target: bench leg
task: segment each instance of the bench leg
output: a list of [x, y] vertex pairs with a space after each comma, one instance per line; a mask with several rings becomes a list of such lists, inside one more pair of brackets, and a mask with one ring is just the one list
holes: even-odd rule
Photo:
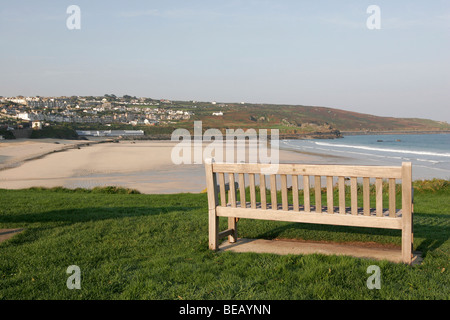
[[235, 243], [237, 240], [237, 222], [235, 217], [229, 217], [228, 220], [228, 229], [230, 229], [234, 230], [232, 234], [230, 235], [229, 236], [229, 242], [231, 243]]
[[405, 264], [409, 264], [409, 266], [412, 262], [413, 241], [413, 237], [412, 228], [409, 227], [411, 226], [404, 226], [402, 230], [402, 259]]
[[209, 248], [214, 251], [218, 250], [218, 244], [219, 240], [218, 236], [219, 232], [219, 217], [217, 217], [214, 209], [211, 209], [209, 213]]
[[404, 263], [408, 264], [412, 264], [413, 237], [413, 210], [412, 205], [413, 201], [412, 188], [412, 168], [411, 163], [403, 163], [402, 166], [402, 259]]

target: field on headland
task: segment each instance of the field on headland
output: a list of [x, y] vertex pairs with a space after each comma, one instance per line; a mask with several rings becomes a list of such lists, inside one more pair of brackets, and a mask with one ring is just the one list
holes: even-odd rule
[[[261, 104], [235, 104], [231, 103], [214, 105], [196, 102], [194, 107], [192, 102], [174, 102], [177, 108], [189, 110], [195, 112], [193, 120], [202, 121], [203, 127], [222, 129], [230, 128], [279, 129], [281, 134], [316, 137], [321, 137], [317, 133], [328, 134], [328, 137], [339, 136], [339, 131], [355, 132], [359, 133], [391, 131], [401, 131], [413, 133], [435, 131], [450, 131], [450, 124], [443, 122], [426, 119], [386, 117], [372, 115], [326, 107], [295, 105]], [[192, 129], [192, 118], [190, 121], [179, 121], [178, 126]], [[212, 112], [223, 113], [223, 116], [214, 116]], [[156, 132], [161, 129], [156, 127], [150, 129]]]
[[[22, 228], [23, 232], [0, 244], [0, 299], [86, 299], [109, 300], [116, 299], [233, 300], [372, 299], [392, 300], [415, 299], [438, 299], [447, 300], [450, 296], [449, 258], [450, 252], [450, 231], [448, 205], [450, 190], [447, 184], [435, 190], [419, 189], [415, 192], [414, 249], [422, 252], [423, 263], [414, 266], [340, 256], [310, 255], [286, 255], [221, 252], [215, 253], [208, 250], [208, 217], [206, 194], [151, 195], [131, 194], [129, 190], [111, 188], [90, 190], [45, 189], [0, 190], [0, 229]], [[386, 246], [400, 246], [401, 237], [399, 230], [389, 230], [311, 225], [249, 220], [242, 219], [239, 223], [239, 236], [249, 238], [281, 238], [336, 242], [361, 242]], [[373, 264], [381, 268], [381, 290], [369, 290], [366, 284], [368, 277], [367, 268]], [[69, 290], [66, 285], [69, 276], [65, 271], [72, 265], [79, 266], [81, 273], [81, 290]], [[225, 228], [226, 220], [220, 219], [221, 227]]]

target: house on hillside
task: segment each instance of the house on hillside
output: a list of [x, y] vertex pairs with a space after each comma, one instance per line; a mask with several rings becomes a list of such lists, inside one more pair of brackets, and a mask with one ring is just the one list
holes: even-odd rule
[[37, 130], [41, 130], [42, 128], [42, 122], [40, 121], [32, 121], [32, 129]]

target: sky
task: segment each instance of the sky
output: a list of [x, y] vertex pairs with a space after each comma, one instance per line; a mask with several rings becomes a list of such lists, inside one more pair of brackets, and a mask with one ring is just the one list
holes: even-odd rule
[[[330, 107], [382, 116], [424, 118], [450, 122], [450, 0], [369, 0], [318, 0], [314, 1], [288, 0], [236, 0], [92, 1], [70, 0], [12, 1], [0, 0], [0, 96], [80, 96], [112, 94], [175, 100], [292, 104]], [[70, 4], [80, 7], [80, 29], [68, 29], [67, 20], [72, 21], [72, 12], [66, 13]], [[374, 17], [367, 10], [370, 5], [377, 5], [380, 10], [380, 29], [369, 29], [366, 22]]]

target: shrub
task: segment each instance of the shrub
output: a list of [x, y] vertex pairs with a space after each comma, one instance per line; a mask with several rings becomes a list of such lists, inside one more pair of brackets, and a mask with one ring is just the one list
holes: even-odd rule
[[30, 138], [35, 139], [46, 138], [67, 139], [78, 139], [78, 135], [74, 129], [64, 126], [49, 126], [51, 127], [46, 127], [40, 130], [33, 130], [33, 131]]

